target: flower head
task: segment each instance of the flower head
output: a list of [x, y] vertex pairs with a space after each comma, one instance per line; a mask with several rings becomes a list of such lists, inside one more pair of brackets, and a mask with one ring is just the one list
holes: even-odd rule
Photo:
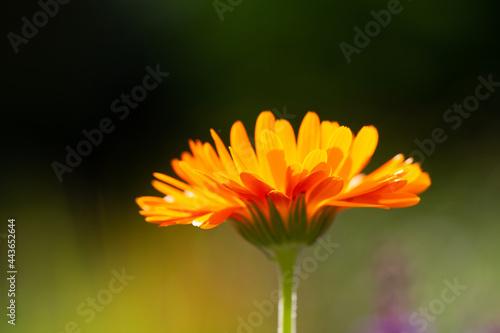
[[190, 152], [181, 153], [181, 158], [172, 160], [172, 167], [182, 181], [160, 173], [154, 173], [153, 185], [164, 197], [141, 197], [136, 200], [146, 221], [165, 226], [180, 224], [190, 224], [206, 229], [215, 227], [228, 219], [243, 236], [256, 245], [264, 247], [285, 243], [299, 243], [312, 244], [332, 222], [336, 213], [340, 210], [352, 207], [372, 207], [385, 208], [413, 206], [421, 200], [417, 195], [430, 185], [430, 179], [427, 173], [422, 172], [419, 164], [398, 155], [368, 175], [361, 173], [374, 152], [378, 141], [378, 132], [374, 126], [365, 126], [355, 135], [346, 127], [330, 121], [321, 121], [315, 112], [306, 113], [296, 137], [293, 128], [287, 120], [276, 120], [272, 112], [264, 111], [258, 117], [255, 128], [255, 142], [253, 146], [242, 123], [238, 121], [233, 124], [230, 134], [230, 147], [226, 146], [215, 131], [211, 130], [216, 149], [210, 144], [189, 140]]

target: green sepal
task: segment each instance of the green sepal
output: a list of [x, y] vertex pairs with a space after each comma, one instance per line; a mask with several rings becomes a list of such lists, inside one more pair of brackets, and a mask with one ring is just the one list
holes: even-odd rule
[[250, 216], [239, 215], [235, 218], [229, 220], [239, 233], [247, 240], [263, 251], [268, 257], [273, 258], [273, 253], [278, 249], [309, 246], [315, 243], [318, 238], [322, 236], [332, 223], [336, 214], [337, 207], [329, 206], [323, 207], [308, 220], [305, 194], [300, 194], [291, 204], [287, 221], [282, 218], [275, 204], [270, 197], [267, 198], [267, 212], [262, 212], [258, 205], [253, 202], [247, 203], [247, 210]]

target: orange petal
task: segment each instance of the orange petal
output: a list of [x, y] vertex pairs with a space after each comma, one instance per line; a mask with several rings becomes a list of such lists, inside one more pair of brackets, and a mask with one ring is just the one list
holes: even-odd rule
[[332, 199], [332, 200], [324, 202], [323, 205], [335, 206], [341, 208], [345, 208], [364, 207], [381, 208], [386, 209], [390, 209], [388, 208], [390, 207], [379, 204], [371, 203], [359, 202], [345, 201]]
[[429, 173], [424, 172], [419, 175], [419, 177], [412, 182], [407, 184], [402, 190], [406, 192], [415, 193], [413, 194], [418, 194], [424, 191], [430, 186], [431, 182], [431, 180], [428, 174]]
[[316, 113], [312, 112], [308, 112], [304, 118], [299, 129], [297, 142], [298, 160], [300, 162], [304, 161], [304, 160], [309, 153], [315, 149], [319, 149], [320, 147], [321, 134], [320, 127], [320, 122], [319, 118]]
[[180, 161], [178, 164], [178, 168], [182, 170], [191, 180], [191, 184], [196, 185], [203, 187], [205, 187], [209, 184], [213, 184], [215, 181], [210, 177], [205, 176], [207, 175], [206, 171], [199, 169], [184, 161]]
[[330, 177], [323, 180], [317, 185], [314, 188], [311, 192], [306, 195], [306, 201], [311, 208], [312, 214], [316, 210], [316, 206], [326, 200], [334, 197], [342, 190], [343, 186], [343, 179], [339, 177]]
[[292, 191], [296, 186], [308, 173], [308, 171], [303, 169], [301, 164], [297, 163], [293, 163], [295, 164], [290, 165], [287, 167], [286, 176], [286, 195], [289, 197], [293, 196], [292, 195]]
[[339, 126], [338, 122], [325, 121], [321, 121], [321, 149], [322, 149], [326, 150], [330, 137], [332, 136], [334, 132]]
[[212, 145], [207, 142], [203, 144], [204, 159], [206, 160], [206, 164], [210, 167], [209, 171], [213, 171], [222, 169], [223, 167], [222, 163], [220, 159], [212, 146]]
[[304, 169], [310, 171], [315, 168], [318, 164], [327, 162], [327, 154], [324, 150], [318, 149], [314, 149], [306, 156], [304, 160], [302, 165]]
[[178, 159], [172, 159], [171, 164], [171, 165], [175, 173], [181, 178], [185, 181], [190, 184], [194, 184], [195, 183], [189, 176], [179, 165], [181, 161]]
[[176, 201], [186, 201], [185, 198], [185, 193], [171, 186], [157, 180], [153, 180], [152, 183], [153, 187], [160, 192], [166, 195], [170, 195], [174, 197]]
[[141, 211], [140, 214], [147, 217], [157, 216], [159, 220], [163, 221], [168, 220], [177, 220], [192, 216], [193, 212], [189, 211], [185, 211], [165, 210], [153, 210], [149, 211]]
[[374, 126], [364, 126], [355, 137], [349, 156], [338, 175], [344, 178], [350, 179], [361, 171], [367, 164], [371, 158], [376, 148], [378, 141], [378, 132]]
[[149, 216], [144, 219], [148, 222], [155, 223], [160, 223], [160, 226], [170, 225], [181, 224], [191, 224], [193, 220], [193, 219], [204, 216], [205, 213], [200, 213], [202, 214], [191, 215], [187, 217], [183, 217], [181, 218], [177, 217], [157, 216]]
[[[191, 221], [187, 220], [189, 219], [186, 219], [181, 222], [183, 222], [182, 224], [187, 224], [189, 223], [197, 227], [201, 227], [207, 223], [209, 219], [213, 214], [214, 213], [206, 213], [208, 214], [201, 215], [193, 218], [192, 216]], [[177, 224], [180, 224], [179, 222], [178, 220]]]
[[313, 190], [315, 186], [328, 176], [325, 172], [321, 171], [320, 171], [309, 174], [305, 177], [297, 184], [293, 190], [292, 194], [292, 198], [296, 198], [300, 193], [306, 193]]
[[230, 153], [235, 164], [236, 168], [239, 174], [240, 173], [246, 171], [250, 171], [243, 160], [235, 150], [230, 146], [229, 149]]
[[367, 203], [381, 205], [393, 208], [407, 207], [415, 205], [421, 200], [417, 195], [410, 193], [384, 193], [379, 195], [371, 195], [369, 194], [351, 199], [352, 202], [363, 203]]
[[240, 174], [240, 178], [243, 184], [253, 193], [259, 197], [264, 198], [273, 188], [262, 180], [256, 175], [248, 172], [244, 172]]
[[204, 224], [200, 225], [200, 228], [205, 229], [210, 229], [215, 227], [219, 225], [232, 215], [235, 210], [235, 208], [228, 208], [213, 213]]
[[248, 201], [256, 202], [261, 201], [262, 198], [259, 197], [254, 194], [245, 187], [244, 187], [240, 185], [234, 185], [238, 183], [231, 182], [233, 183], [223, 184], [223, 187], [234, 192], [241, 197], [241, 200]]
[[178, 188], [184, 191], [189, 190], [190, 190], [190, 186], [189, 185], [178, 180], [174, 178], [164, 174], [155, 172], [153, 175], [156, 178], [162, 181]]
[[334, 174], [336, 174], [341, 166], [343, 165], [344, 161], [348, 156], [349, 149], [350, 149], [353, 137], [351, 130], [344, 126], [342, 126], [337, 129], [333, 133], [328, 141], [326, 150], [328, 157], [328, 162], [331, 167]]
[[283, 221], [287, 221], [290, 205], [291, 200], [289, 198], [279, 191], [274, 190], [270, 192], [267, 195], [273, 202], [277, 209]]
[[264, 148], [265, 143], [262, 142], [262, 138], [261, 134], [264, 129], [268, 129], [274, 131], [275, 118], [272, 112], [268, 111], [263, 111], [265, 112], [261, 112], [257, 119], [256, 123], [255, 132], [255, 142], [257, 157], [259, 164], [265, 159]]
[[135, 200], [137, 204], [141, 209], [146, 206], [156, 205], [158, 204], [162, 205], [165, 204], [165, 200], [163, 198], [151, 196], [143, 196], [135, 199]]
[[365, 179], [367, 181], [375, 180], [394, 174], [398, 169], [399, 165], [403, 162], [404, 158], [404, 154], [398, 154], [378, 168], [366, 176]]
[[386, 193], [392, 193], [397, 192], [404, 188], [408, 183], [409, 182], [405, 179], [394, 179], [389, 182], [375, 192], [373, 192], [377, 194]]
[[232, 149], [238, 154], [245, 165], [249, 170], [256, 173], [259, 172], [259, 169], [255, 152], [251, 144], [244, 126], [241, 121], [236, 121], [233, 125], [231, 129], [230, 136], [230, 140]]
[[282, 142], [276, 134], [268, 129], [264, 129], [261, 133], [261, 140], [263, 144], [263, 153], [266, 158], [261, 162], [262, 170], [264, 173], [264, 179], [274, 185], [275, 188], [281, 191], [285, 191], [285, 181], [287, 165], [285, 159], [285, 155]]
[[317, 171], [322, 171], [326, 173], [327, 175], [331, 175], [332, 171], [330, 166], [328, 163], [324, 162], [320, 162], [309, 172], [312, 173], [313, 173]]
[[336, 198], [339, 200], [344, 200], [358, 196], [363, 195], [367, 193], [373, 192], [383, 187], [383, 186], [396, 179], [395, 176], [386, 176], [385, 178], [375, 181], [365, 181], [366, 177], [362, 180], [360, 184], [352, 188], [344, 188], [343, 193]]
[[216, 146], [217, 152], [220, 159], [222, 163], [223, 167], [227, 172], [228, 174], [233, 176], [237, 175], [237, 171], [230, 154], [229, 153], [226, 147], [216, 132], [212, 129], [210, 130], [211, 134]]
[[193, 156], [195, 157], [200, 155], [201, 148], [202, 144], [200, 140], [196, 140], [194, 141], [190, 139], [189, 141], [188, 139], [188, 143], [192, 152]]
[[281, 141], [282, 142], [285, 154], [285, 159], [289, 165], [290, 164], [297, 162], [297, 150], [295, 134], [293, 129], [290, 123], [287, 120], [281, 119], [280, 120], [276, 120], [275, 125], [275, 132]]

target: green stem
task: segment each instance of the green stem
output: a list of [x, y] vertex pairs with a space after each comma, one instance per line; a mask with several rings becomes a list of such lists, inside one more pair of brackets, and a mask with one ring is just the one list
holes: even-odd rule
[[296, 275], [297, 262], [301, 251], [301, 247], [289, 247], [291, 248], [281, 249], [274, 251], [276, 260], [279, 266], [280, 280], [280, 295], [278, 313], [278, 333], [296, 333], [297, 300], [296, 290], [297, 286], [297, 279]]

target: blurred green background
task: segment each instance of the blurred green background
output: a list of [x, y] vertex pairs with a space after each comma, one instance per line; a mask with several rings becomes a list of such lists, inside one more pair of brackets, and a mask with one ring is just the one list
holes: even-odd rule
[[[149, 183], [155, 171], [171, 174], [170, 160], [188, 148], [187, 139], [210, 140], [209, 128], [215, 128], [227, 144], [230, 126], [235, 120], [242, 120], [250, 133], [260, 110], [272, 110], [286, 115], [296, 130], [307, 110], [316, 111], [322, 119], [337, 120], [357, 132], [363, 125], [374, 124], [380, 132], [380, 143], [368, 171], [399, 153], [409, 154], [417, 148], [415, 141], [429, 139], [434, 128], [442, 128], [447, 137], [422, 164], [434, 182], [418, 206], [399, 210], [354, 209], [342, 212], [328, 235], [340, 246], [299, 288], [298, 332], [355, 332], [362, 322], [376, 313], [378, 288], [373, 282], [373, 260], [381, 244], [396, 242], [411, 268], [408, 313], [416, 311], [441, 295], [444, 280], [457, 281], [469, 287], [432, 322], [437, 332], [471, 332], [500, 316], [499, 218], [500, 178], [500, 90], [493, 93], [455, 130], [443, 118], [445, 111], [474, 93], [480, 75], [500, 82], [498, 1], [402, 1], [402, 11], [347, 63], [339, 43], [354, 44], [355, 27], [363, 28], [374, 18], [369, 12], [387, 9], [387, 1], [242, 1], [224, 13], [222, 22], [212, 1], [200, 1], [73, 1], [59, 7], [59, 12], [15, 53], [8, 38], [4, 38], [1, 187], [0, 234], [7, 233], [7, 218], [17, 219], [17, 326], [7, 325], [6, 243], [1, 237], [1, 332], [70, 333], [74, 324], [83, 332], [243, 332], [237, 318], [247, 319], [277, 286], [275, 266], [225, 224], [208, 232], [192, 227], [159, 228], [143, 220], [133, 199], [141, 195], [158, 195]], [[67, 144], [74, 148], [84, 137], [81, 131], [95, 129], [103, 118], [110, 118], [115, 128], [88, 156], [59, 182], [50, 163], [64, 162]], [[142, 83], [146, 66], [155, 67], [170, 73], [123, 121], [111, 109], [112, 102]], [[35, 0], [3, 3], [3, 33], [21, 33], [23, 15], [31, 19], [41, 7]], [[124, 270], [131, 280], [116, 295], [106, 292], [115, 273]], [[251, 330], [255, 332], [274, 332], [276, 325], [276, 312]], [[91, 309], [87, 301], [98, 296], [107, 301], [93, 316], [77, 311]]]

